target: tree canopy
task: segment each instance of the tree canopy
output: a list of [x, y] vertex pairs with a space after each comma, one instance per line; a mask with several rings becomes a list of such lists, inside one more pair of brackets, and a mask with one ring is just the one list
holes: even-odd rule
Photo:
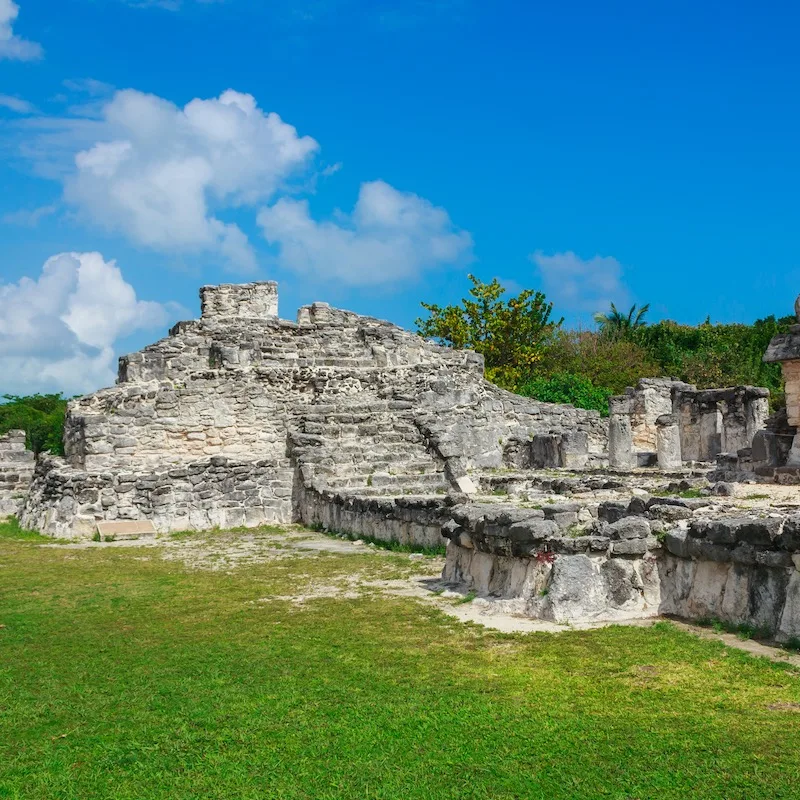
[[525, 289], [515, 297], [502, 299], [505, 291], [497, 279], [485, 284], [470, 274], [470, 296], [459, 305], [441, 306], [422, 302], [430, 317], [417, 321], [420, 334], [456, 348], [469, 348], [485, 355], [486, 378], [503, 387], [544, 401], [569, 402], [580, 407], [604, 410], [608, 395], [620, 393], [643, 377], [672, 376], [704, 389], [747, 384], [767, 387], [771, 390], [773, 409], [784, 401], [780, 365], [763, 363], [762, 357], [772, 336], [786, 331], [796, 318], [770, 316], [750, 324], [714, 324], [708, 319], [698, 325], [684, 325], [668, 320], [648, 325], [646, 317], [651, 305], [634, 305], [625, 313], [612, 302], [609, 311], [594, 315], [598, 330], [565, 330], [562, 319], [553, 320], [553, 306], [540, 291]]
[[486, 378], [505, 388], [513, 389], [533, 371], [537, 363], [541, 361], [545, 348], [564, 320], [551, 320], [552, 306], [541, 291], [525, 289], [516, 296], [503, 299], [506, 290], [497, 279], [485, 284], [473, 275], [469, 275], [472, 286], [469, 290], [470, 297], [463, 299], [460, 305], [441, 306], [423, 302], [422, 307], [428, 311], [430, 316], [416, 321], [420, 335], [458, 349], [469, 348], [485, 356]]
[[0, 403], [0, 436], [11, 430], [20, 429], [26, 431], [26, 447], [36, 454], [46, 451], [63, 456], [63, 431], [67, 400], [59, 394], [38, 394], [27, 396], [3, 395], [4, 402]]

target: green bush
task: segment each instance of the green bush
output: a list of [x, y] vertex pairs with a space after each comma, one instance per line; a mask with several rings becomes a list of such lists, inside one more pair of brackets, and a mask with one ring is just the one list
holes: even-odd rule
[[66, 410], [67, 400], [60, 393], [55, 394], [23, 396], [3, 395], [4, 402], [0, 403], [0, 436], [11, 430], [20, 429], [26, 431], [26, 447], [37, 455], [41, 452], [48, 451], [58, 455], [64, 455], [63, 441], [64, 419]]
[[517, 387], [517, 393], [544, 402], [571, 404], [578, 408], [598, 410], [603, 416], [608, 416], [608, 400], [612, 393], [609, 389], [595, 386], [588, 378], [571, 373], [555, 373], [548, 377], [536, 377], [529, 380]]
[[608, 336], [585, 330], [559, 330], [553, 337], [535, 371], [536, 377], [546, 377], [566, 373], [582, 376], [596, 387], [606, 387], [614, 394], [622, 394], [627, 386], [634, 386], [642, 377], [657, 377], [663, 374], [660, 366], [643, 347], [627, 339]]

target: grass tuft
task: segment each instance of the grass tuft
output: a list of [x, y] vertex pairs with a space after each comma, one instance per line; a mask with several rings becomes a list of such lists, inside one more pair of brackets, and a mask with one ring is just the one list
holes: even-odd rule
[[0, 538], [22, 541], [43, 542], [52, 543], [57, 540], [44, 536], [37, 532], [24, 529], [20, 527], [18, 520], [15, 516], [11, 516], [4, 519], [0, 519]]

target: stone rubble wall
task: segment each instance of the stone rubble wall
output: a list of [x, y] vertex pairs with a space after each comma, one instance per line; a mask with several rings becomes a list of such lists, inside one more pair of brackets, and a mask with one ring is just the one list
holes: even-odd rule
[[445, 545], [446, 541], [442, 534], [442, 526], [448, 517], [444, 498], [430, 497], [365, 497], [309, 488], [303, 488], [295, 495], [298, 521], [313, 529], [318, 527], [330, 532], [337, 532], [418, 547], [437, 548]]
[[652, 534], [649, 521], [638, 517], [596, 526], [584, 532], [573, 533], [580, 507], [579, 503], [565, 503], [540, 509], [474, 504], [454, 507], [442, 531], [449, 541], [443, 579], [480, 594], [518, 602], [520, 614], [556, 622], [586, 622], [596, 620], [618, 620], [657, 614], [660, 601], [660, 585], [657, 562], [658, 541]]
[[628, 391], [632, 399], [631, 406], [631, 422], [634, 451], [653, 452], [657, 450], [657, 428], [656, 421], [661, 415], [670, 414], [673, 410], [673, 391], [676, 386], [689, 388], [688, 384], [669, 378], [646, 378], [639, 381], [636, 388]]
[[[735, 453], [750, 446], [756, 434], [765, 427], [769, 413], [769, 391], [763, 388], [748, 386], [700, 390], [694, 386], [668, 378], [658, 379], [642, 379], [635, 388], [628, 388], [625, 394], [609, 399], [609, 462], [612, 467], [625, 469], [645, 465], [644, 455], [652, 453], [657, 458], [659, 442], [668, 433], [671, 440], [677, 432], [680, 447], [671, 441], [667, 458], [664, 440], [661, 445], [662, 457], [660, 464], [662, 468], [671, 468], [680, 460], [686, 462], [714, 462], [721, 453]], [[678, 430], [664, 431], [666, 421]]]
[[200, 287], [201, 317], [230, 317], [261, 318], [278, 316], [278, 284], [272, 281], [243, 284], [226, 284]]
[[747, 625], [783, 642], [800, 639], [800, 514], [711, 518], [703, 517], [708, 500], [684, 501], [654, 497], [647, 501], [635, 497], [629, 505], [613, 502], [600, 503], [596, 522], [583, 530], [574, 529], [582, 509], [581, 503], [565, 503], [537, 509], [475, 504], [453, 507], [442, 532], [449, 541], [443, 579], [485, 596], [518, 601], [521, 614], [552, 621], [584, 622], [666, 614], [694, 620], [713, 619]]
[[684, 461], [713, 462], [720, 453], [735, 453], [750, 446], [756, 433], [765, 427], [769, 413], [769, 391], [763, 387], [739, 386], [730, 388], [701, 390], [691, 389], [679, 389], [675, 391], [674, 406], [679, 418], [682, 457]]
[[26, 434], [21, 430], [13, 430], [0, 437], [0, 519], [7, 516], [18, 514], [22, 506], [31, 483], [33, 477], [35, 461], [33, 453], [25, 448]]
[[661, 613], [673, 614], [690, 619], [714, 618], [737, 624], [746, 624], [761, 630], [783, 642], [800, 637], [800, 515], [785, 517], [775, 515], [762, 518], [747, 517], [692, 521], [687, 530], [676, 530], [668, 533], [664, 542], [666, 552], [661, 558], [660, 568], [662, 588]]
[[20, 515], [22, 526], [62, 538], [90, 538], [95, 534], [97, 520], [151, 520], [158, 532], [257, 526], [270, 523], [287, 523], [293, 520], [292, 496], [294, 471], [288, 459], [268, 459], [250, 460], [215, 456], [210, 459], [182, 464], [156, 471], [89, 472], [72, 468], [62, 458], [46, 457], [40, 459], [36, 469], [36, 477]]

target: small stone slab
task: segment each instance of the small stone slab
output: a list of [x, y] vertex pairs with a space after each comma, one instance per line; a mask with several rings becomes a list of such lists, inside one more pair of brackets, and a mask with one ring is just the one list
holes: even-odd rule
[[151, 520], [124, 520], [122, 521], [105, 521], [97, 522], [97, 533], [99, 534], [101, 541], [130, 540], [137, 539], [143, 537], [152, 537], [156, 535], [156, 530]]
[[462, 476], [456, 479], [456, 485], [461, 492], [468, 495], [477, 493], [477, 488], [469, 476]]

